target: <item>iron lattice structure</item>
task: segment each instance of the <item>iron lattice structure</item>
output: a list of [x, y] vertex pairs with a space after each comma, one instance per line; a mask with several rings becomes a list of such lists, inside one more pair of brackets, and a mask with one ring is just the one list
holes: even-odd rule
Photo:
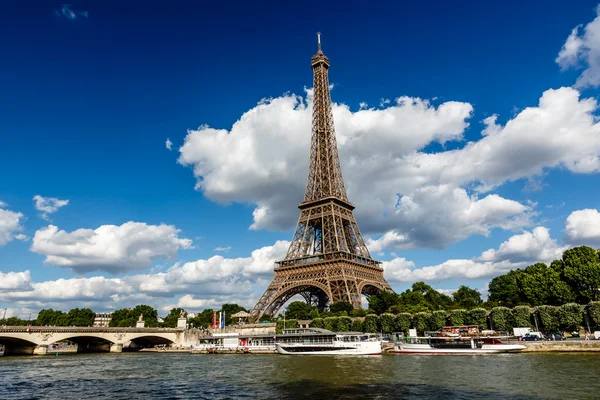
[[353, 215], [354, 206], [349, 202], [342, 174], [335, 133], [328, 78], [329, 59], [322, 53], [319, 34], [317, 54], [312, 57], [314, 81], [311, 146], [307, 186], [303, 202], [299, 204], [300, 216], [293, 238], [284, 260], [276, 263], [273, 280], [251, 312], [253, 319], [258, 320], [265, 314], [272, 316], [293, 296], [299, 294], [310, 304], [323, 309], [330, 303], [341, 301], [348, 302], [356, 308], [361, 308], [361, 294], [372, 294], [382, 290], [392, 290], [384, 278], [381, 263], [372, 259]]

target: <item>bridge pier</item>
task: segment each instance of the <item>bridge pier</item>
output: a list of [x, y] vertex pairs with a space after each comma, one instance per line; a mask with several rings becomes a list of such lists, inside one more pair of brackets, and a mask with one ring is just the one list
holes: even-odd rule
[[123, 344], [121, 343], [115, 343], [110, 345], [110, 352], [113, 353], [121, 353], [123, 350]]
[[48, 352], [48, 345], [37, 345], [33, 350], [33, 355], [46, 355]]

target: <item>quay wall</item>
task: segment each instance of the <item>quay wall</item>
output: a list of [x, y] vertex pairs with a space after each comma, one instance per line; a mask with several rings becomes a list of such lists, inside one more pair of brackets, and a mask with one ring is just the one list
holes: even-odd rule
[[565, 341], [524, 341], [518, 342], [528, 347], [522, 352], [600, 352], [600, 340], [567, 340]]

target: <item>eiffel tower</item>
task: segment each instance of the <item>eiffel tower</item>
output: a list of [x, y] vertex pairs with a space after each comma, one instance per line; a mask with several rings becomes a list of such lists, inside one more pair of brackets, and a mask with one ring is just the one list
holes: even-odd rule
[[330, 304], [341, 301], [349, 303], [356, 309], [362, 308], [361, 294], [373, 294], [383, 290], [392, 290], [384, 278], [381, 263], [372, 259], [353, 215], [354, 206], [349, 202], [342, 174], [336, 140], [328, 79], [329, 60], [321, 50], [320, 32], [318, 35], [318, 53], [311, 58], [314, 80], [311, 147], [307, 186], [303, 202], [299, 204], [300, 215], [295, 232], [284, 260], [276, 262], [274, 278], [251, 312], [253, 321], [257, 321], [264, 315], [273, 316], [293, 296], [300, 295], [310, 304], [323, 309]]

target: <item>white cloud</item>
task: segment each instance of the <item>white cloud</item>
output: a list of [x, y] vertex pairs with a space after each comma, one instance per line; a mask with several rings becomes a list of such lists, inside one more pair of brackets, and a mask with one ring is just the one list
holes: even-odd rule
[[549, 263], [556, 259], [560, 259], [563, 252], [569, 248], [569, 246], [560, 246], [555, 240], [550, 237], [550, 231], [546, 228], [541, 226], [533, 229], [531, 232], [527, 231], [519, 235], [514, 235], [500, 245], [499, 250], [490, 249], [482, 253], [478, 260], [485, 261], [509, 261], [513, 263], [524, 262], [542, 262]]
[[565, 241], [577, 245], [588, 245], [600, 247], [600, 212], [595, 209], [585, 209], [572, 212], [566, 219], [565, 232]]
[[451, 259], [437, 265], [417, 268], [414, 263], [403, 258], [396, 258], [383, 263], [384, 273], [387, 280], [392, 283], [422, 281], [437, 282], [448, 279], [469, 280], [474, 279], [491, 278], [517, 268], [521, 268], [537, 262], [549, 263], [555, 259], [561, 258], [563, 252], [569, 246], [561, 246], [550, 237], [548, 229], [544, 227], [537, 227], [530, 232], [526, 231], [521, 234], [514, 235], [500, 245], [498, 249], [490, 249], [484, 252], [478, 257], [471, 259]]
[[90, 14], [86, 11], [78, 11], [72, 9], [70, 4], [63, 4], [61, 8], [55, 10], [55, 15], [59, 17], [68, 19], [69, 20], [76, 20], [80, 18], [88, 18]]
[[27, 270], [22, 272], [10, 272], [4, 273], [0, 271], [0, 292], [3, 291], [25, 290], [31, 288], [31, 279], [30, 272], [31, 271]]
[[[600, 171], [600, 128], [594, 116], [597, 106], [595, 99], [580, 99], [578, 90], [570, 88], [544, 91], [537, 106], [525, 108], [504, 125], [497, 124], [497, 116], [486, 117], [481, 139], [454, 150], [426, 154], [420, 150], [431, 143], [461, 140], [473, 108], [469, 104], [449, 101], [433, 107], [427, 100], [403, 97], [384, 109], [365, 109], [353, 112], [345, 105], [333, 104], [341, 161], [350, 199], [356, 206], [356, 217], [363, 233], [374, 235], [392, 232], [404, 240], [394, 248], [428, 247], [441, 248], [472, 235], [487, 235], [492, 228], [511, 229], [529, 226], [534, 206], [503, 198], [496, 194], [481, 196], [506, 182], [525, 178], [532, 182], [539, 180], [548, 168], [564, 168], [574, 173], [594, 173]], [[179, 163], [191, 166], [197, 179], [196, 188], [218, 203], [255, 203], [253, 229], [292, 229], [298, 216], [295, 206], [302, 198], [307, 170], [312, 99], [309, 90], [307, 102], [294, 94], [263, 101], [243, 115], [230, 131], [213, 129], [206, 126], [189, 132], [180, 151]], [[468, 193], [465, 188], [479, 192], [479, 196]], [[436, 223], [423, 223], [423, 217]]]
[[60, 208], [69, 204], [69, 200], [62, 200], [55, 198], [47, 197], [43, 197], [39, 195], [36, 195], [32, 198], [35, 202], [35, 209], [42, 212], [41, 217], [46, 220], [48, 220], [48, 215], [57, 212]]
[[172, 150], [172, 143], [169, 138], [167, 138], [165, 144], [165, 145], [168, 150]]
[[179, 231], [174, 226], [164, 225], [148, 225], [144, 223], [128, 222], [120, 226], [110, 225], [103, 225], [96, 229], [80, 229], [70, 232], [59, 230], [55, 225], [50, 225], [37, 231], [33, 238], [32, 251], [46, 256], [45, 263], [60, 267], [69, 268], [79, 273], [83, 273], [96, 270], [102, 270], [112, 273], [117, 273], [149, 267], [152, 262], [157, 259], [173, 259], [177, 254], [178, 250], [192, 248], [192, 240], [178, 237]]
[[227, 251], [231, 250], [231, 246], [225, 246], [223, 247], [218, 247], [214, 248], [214, 251], [217, 252], [229, 252]]
[[[102, 276], [86, 277], [39, 282], [31, 282], [30, 271], [0, 273], [0, 290], [4, 301], [15, 304], [42, 307], [55, 306], [64, 309], [75, 307], [88, 306], [96, 309], [112, 309], [133, 306], [137, 304], [149, 304], [160, 309], [168, 309], [178, 306], [196, 309], [216, 306], [229, 302], [235, 302], [250, 308], [272, 279], [274, 262], [285, 255], [289, 242], [279, 241], [273, 245], [254, 250], [249, 257], [228, 259], [221, 256], [215, 256], [208, 259], [174, 265], [165, 272], [133, 275], [120, 278], [107, 278]], [[175, 296], [180, 297], [173, 303]]]
[[7, 209], [6, 210], [7, 204], [0, 201], [0, 247], [15, 239], [20, 240], [25, 240], [28, 238], [24, 235], [19, 233], [23, 230], [22, 221], [24, 217], [22, 213], [11, 211]]
[[585, 26], [579, 25], [573, 29], [557, 56], [556, 61], [563, 69], [584, 67], [584, 70], [578, 78], [575, 86], [581, 88], [590, 86], [597, 87], [600, 85], [600, 5], [596, 9], [596, 18]]

